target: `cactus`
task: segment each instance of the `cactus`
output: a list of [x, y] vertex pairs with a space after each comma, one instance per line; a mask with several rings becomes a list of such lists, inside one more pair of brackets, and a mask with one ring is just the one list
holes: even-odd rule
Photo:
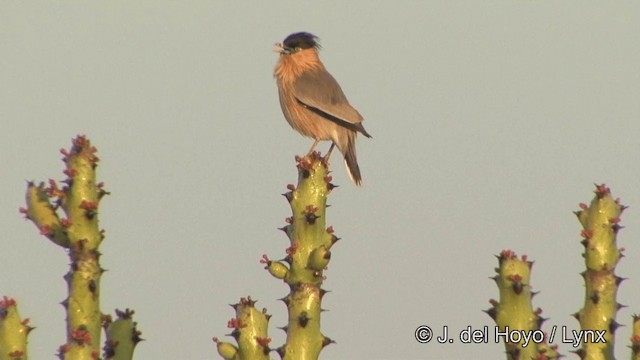
[[104, 316], [102, 325], [105, 331], [106, 339], [104, 349], [104, 356], [106, 360], [119, 360], [132, 359], [134, 350], [138, 342], [142, 341], [141, 334], [137, 329], [137, 323], [131, 319], [135, 311], [128, 309], [121, 311], [116, 309], [117, 320], [113, 321], [110, 315]]
[[218, 338], [212, 338], [217, 345], [219, 354], [226, 360], [239, 359], [269, 359], [269, 354], [271, 350], [269, 344], [271, 340], [267, 335], [268, 327], [268, 323], [270, 316], [266, 314], [266, 308], [261, 312], [255, 308], [255, 302], [249, 297], [241, 299], [239, 303], [232, 305], [236, 312], [236, 317], [232, 319], [228, 322], [228, 327], [234, 329], [231, 334], [239, 345], [237, 347], [229, 343], [218, 340]]
[[[65, 359], [99, 359], [101, 330], [106, 332], [103, 358], [107, 360], [132, 359], [136, 344], [142, 340], [130, 310], [116, 311], [117, 319], [101, 315], [99, 304], [101, 269], [99, 246], [105, 234], [98, 226], [98, 206], [105, 193], [102, 183], [96, 183], [95, 172], [98, 161], [96, 150], [84, 136], [78, 136], [69, 151], [63, 150], [66, 180], [61, 188], [53, 179], [46, 184], [27, 183], [26, 207], [19, 209], [50, 241], [68, 251], [71, 261], [70, 271], [65, 275], [70, 296], [62, 302], [67, 312], [67, 342], [59, 348], [59, 357]], [[322, 349], [333, 341], [321, 333], [320, 326], [321, 302], [326, 291], [322, 289], [324, 271], [330, 262], [332, 246], [339, 240], [331, 227], [326, 227], [326, 198], [334, 188], [324, 159], [316, 151], [302, 158], [296, 158], [299, 177], [297, 186], [289, 185], [285, 197], [291, 206], [292, 215], [282, 229], [290, 241], [284, 259], [274, 261], [264, 254], [261, 261], [270, 274], [289, 285], [289, 294], [281, 300], [287, 305], [289, 320], [284, 329], [287, 335], [286, 343], [274, 350], [284, 359], [318, 359]], [[609, 189], [604, 184], [596, 185], [595, 196], [590, 205], [580, 204], [581, 209], [575, 213], [583, 227], [581, 234], [586, 269], [582, 274], [586, 287], [584, 307], [574, 315], [579, 321], [584, 334], [602, 333], [602, 339], [585, 336], [581, 338], [582, 348], [575, 352], [583, 359], [614, 359], [614, 333], [618, 325], [614, 317], [621, 306], [616, 300], [617, 288], [623, 279], [615, 275], [615, 268], [623, 253], [616, 245], [616, 236], [620, 228], [620, 216], [625, 207], [612, 197]], [[546, 343], [546, 336], [540, 328], [544, 320], [539, 309], [533, 309], [530, 280], [532, 265], [525, 255], [518, 258], [512, 250], [501, 251], [495, 280], [500, 292], [500, 301], [491, 300], [492, 307], [486, 311], [497, 323], [497, 330], [504, 336], [507, 359], [559, 359], [557, 348]], [[236, 345], [214, 338], [219, 355], [228, 360], [269, 359], [271, 351], [268, 327], [270, 317], [265, 310], [256, 310], [255, 301], [248, 297], [233, 305], [236, 316], [227, 323]], [[15, 300], [5, 296], [0, 302], [0, 360], [27, 360], [27, 336], [33, 328], [19, 316]], [[640, 316], [634, 315], [631, 342], [631, 358], [640, 360]]]
[[[280, 229], [287, 235], [291, 245], [286, 251], [286, 257], [279, 261], [272, 261], [265, 254], [261, 261], [270, 274], [286, 283], [290, 290], [288, 295], [281, 300], [287, 305], [289, 321], [284, 328], [287, 334], [286, 342], [276, 350], [283, 360], [295, 359], [304, 360], [318, 358], [322, 349], [333, 341], [321, 333], [320, 326], [321, 302], [326, 291], [321, 288], [324, 278], [323, 272], [330, 260], [332, 247], [338, 239], [333, 233], [333, 227], [326, 227], [326, 203], [328, 195], [334, 187], [328, 174], [328, 166], [316, 151], [302, 158], [296, 157], [298, 172], [298, 186], [288, 185], [288, 191], [284, 195], [292, 208], [292, 216], [286, 219], [287, 225]], [[243, 316], [239, 309], [253, 306], [251, 300], [247, 306], [241, 301], [240, 306], [236, 305], [237, 313], [232, 334], [238, 343], [238, 347], [214, 339], [218, 345], [218, 352], [224, 359], [258, 359], [264, 357], [252, 357], [244, 355], [259, 345], [266, 349], [266, 344], [259, 344], [261, 339], [266, 343], [266, 321], [260, 321], [259, 326], [265, 326], [264, 330], [244, 320], [247, 316]], [[243, 343], [244, 333], [252, 333], [261, 334]]]
[[14, 299], [5, 296], [0, 302], [0, 360], [28, 360], [27, 347], [27, 336], [34, 328], [28, 325], [29, 319], [22, 320], [19, 315], [16, 302]]
[[544, 320], [540, 315], [543, 310], [539, 309], [533, 310], [531, 299], [536, 294], [531, 291], [530, 280], [530, 274], [533, 263], [524, 255], [519, 259], [513, 251], [504, 249], [498, 257], [499, 267], [495, 269], [497, 275], [493, 278], [499, 289], [500, 301], [490, 300], [492, 307], [485, 311], [497, 324], [496, 331], [500, 331], [500, 339], [504, 341], [507, 359], [557, 359], [559, 356], [556, 350], [556, 346], [550, 346], [542, 341], [546, 337], [540, 328]]
[[[625, 208], [618, 199], [614, 200], [608, 187], [602, 184], [596, 185], [595, 196], [590, 205], [580, 204], [581, 210], [575, 212], [583, 228], [581, 232], [586, 270], [581, 274], [585, 282], [585, 299], [583, 308], [573, 315], [580, 322], [581, 330], [572, 334], [575, 341], [579, 341], [582, 347], [575, 352], [581, 359], [598, 360], [614, 360], [614, 333], [619, 326], [615, 319], [617, 311], [623, 306], [617, 302], [616, 296], [619, 285], [623, 279], [615, 275], [615, 268], [622, 255], [623, 249], [617, 249], [616, 237], [620, 228], [620, 216]], [[512, 251], [505, 250], [499, 257], [500, 267], [495, 271], [499, 274], [494, 278], [500, 290], [500, 302], [491, 299], [493, 307], [486, 311], [497, 323], [499, 332], [507, 328], [528, 332], [538, 329], [544, 320], [539, 316], [540, 310], [532, 311], [529, 279], [532, 263], [527, 261], [525, 255], [519, 260]], [[508, 359], [550, 359], [558, 356], [555, 348], [548, 345], [533, 343], [535, 350], [522, 347], [522, 340], [514, 343], [505, 342]], [[632, 359], [640, 359], [640, 319], [636, 314], [633, 319], [633, 334], [631, 338]]]
[[[99, 262], [100, 254], [98, 248], [104, 237], [104, 231], [99, 229], [98, 220], [98, 206], [105, 193], [102, 183], [96, 183], [96, 168], [99, 160], [96, 154], [96, 149], [85, 136], [77, 136], [72, 142], [72, 146], [69, 151], [62, 149], [63, 160], [66, 164], [64, 186], [60, 187], [54, 180], [50, 180], [47, 187], [43, 182], [36, 186], [32, 181], [28, 183], [26, 195], [26, 207], [19, 210], [35, 224], [41, 233], [55, 244], [67, 250], [70, 258], [70, 270], [64, 277], [68, 286], [68, 297], [62, 303], [67, 313], [67, 342], [59, 348], [59, 357], [63, 359], [98, 359], [101, 349], [100, 342], [103, 318], [100, 308], [100, 279], [103, 272]], [[120, 340], [108, 340], [106, 347], [106, 357], [111, 358], [119, 352], [125, 353], [133, 351], [123, 351], [129, 346]], [[130, 336], [129, 340], [134, 345], [140, 340], [139, 333], [129, 319], [132, 312], [128, 311], [119, 315], [121, 322], [129, 321]], [[105, 321], [107, 328], [120, 327]], [[125, 359], [119, 353], [117, 359]], [[65, 215], [60, 214], [60, 208]]]
[[[623, 279], [615, 275], [615, 268], [621, 257], [622, 250], [616, 247], [616, 236], [621, 227], [619, 223], [621, 214], [625, 208], [619, 201], [612, 198], [609, 188], [602, 184], [596, 185], [595, 196], [590, 205], [580, 204], [581, 210], [575, 212], [583, 228], [581, 234], [583, 238], [582, 243], [585, 250], [583, 256], [585, 260], [586, 270], [581, 274], [584, 279], [586, 288], [584, 306], [574, 316], [579, 322], [584, 335], [581, 348], [576, 352], [582, 359], [614, 359], [614, 333], [619, 326], [615, 319], [616, 312], [622, 307], [617, 301], [616, 297], [618, 286]], [[591, 335], [604, 334], [604, 341]]]

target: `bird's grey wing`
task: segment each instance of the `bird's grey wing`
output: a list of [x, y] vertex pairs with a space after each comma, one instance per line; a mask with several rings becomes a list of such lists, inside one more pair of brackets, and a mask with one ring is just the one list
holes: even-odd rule
[[300, 76], [293, 84], [293, 92], [296, 99], [305, 105], [326, 114], [336, 119], [353, 125], [357, 125], [362, 122], [363, 118], [349, 103], [341, 88], [335, 79], [327, 71], [307, 71]]

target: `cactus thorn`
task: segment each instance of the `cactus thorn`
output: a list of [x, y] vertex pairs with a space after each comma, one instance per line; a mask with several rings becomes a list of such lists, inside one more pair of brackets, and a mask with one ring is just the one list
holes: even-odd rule
[[610, 324], [609, 329], [612, 334], [615, 333], [616, 330], [622, 326], [625, 326], [620, 324], [613, 319]]
[[497, 312], [496, 308], [493, 307], [486, 310], [481, 310], [487, 314], [495, 321], [497, 316]]
[[324, 295], [330, 292], [331, 291], [327, 290], [320, 288], [319, 291], [319, 295], [321, 299], [325, 296]]
[[341, 238], [338, 237], [334, 235], [332, 235], [331, 240], [331, 245], [333, 245], [338, 242]]
[[323, 348], [333, 343], [333, 344], [337, 343], [335, 341], [326, 336], [323, 336], [323, 340], [322, 345]]
[[613, 224], [612, 227], [613, 232], [616, 234], [621, 230], [624, 229], [624, 226], [622, 226], [616, 223], [617, 224]]
[[596, 188], [596, 190], [594, 191], [599, 199], [604, 197], [605, 195], [610, 193], [610, 189], [604, 184], [599, 184], [601, 185], [595, 184]]
[[303, 328], [305, 328], [307, 325], [310, 319], [306, 311], [303, 311], [298, 317], [298, 325]]
[[543, 324], [544, 322], [548, 320], [548, 318], [541, 317], [539, 316], [537, 320], [537, 325], [539, 329]]
[[89, 291], [93, 294], [95, 294], [97, 290], [97, 285], [96, 283], [93, 279], [89, 281], [88, 286]]
[[279, 299], [281, 301], [288, 307], [290, 303], [290, 301], [288, 297], [289, 296]]
[[293, 193], [291, 192], [287, 192], [282, 194], [286, 199], [290, 204], [293, 198]]
[[515, 282], [512, 284], [512, 288], [515, 294], [519, 295], [522, 293], [523, 289], [523, 284], [520, 282]]
[[319, 216], [314, 213], [309, 213], [305, 215], [305, 218], [308, 224], [313, 225], [320, 216]]

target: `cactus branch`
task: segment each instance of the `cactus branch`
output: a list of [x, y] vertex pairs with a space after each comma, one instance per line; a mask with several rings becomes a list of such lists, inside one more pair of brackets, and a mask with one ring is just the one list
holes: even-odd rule
[[47, 187], [43, 182], [36, 186], [33, 182], [28, 183], [26, 195], [26, 207], [19, 210], [34, 223], [41, 233], [54, 243], [66, 249], [70, 258], [70, 270], [64, 277], [68, 285], [68, 297], [62, 303], [67, 313], [67, 342], [59, 348], [58, 354], [61, 359], [99, 359], [102, 316], [99, 303], [100, 289], [100, 281], [103, 271], [99, 263], [100, 253], [98, 249], [104, 236], [98, 225], [98, 211], [101, 198], [106, 194], [101, 183], [96, 183], [96, 168], [99, 160], [96, 154], [96, 149], [85, 136], [77, 136], [72, 142], [71, 150], [61, 150], [66, 167], [63, 172], [67, 177], [60, 185], [51, 179]]
[[33, 328], [28, 325], [30, 319], [21, 319], [18, 312], [16, 301], [12, 298], [4, 297], [0, 300], [0, 360], [28, 360], [27, 347], [27, 336]]
[[582, 359], [614, 359], [614, 332], [619, 326], [615, 319], [616, 313], [621, 306], [616, 299], [618, 286], [623, 279], [615, 275], [615, 268], [621, 257], [621, 249], [617, 249], [616, 240], [617, 233], [620, 229], [620, 216], [625, 207], [621, 205], [619, 201], [612, 198], [609, 188], [602, 184], [596, 185], [595, 196], [590, 205], [580, 204], [581, 210], [575, 212], [583, 228], [581, 232], [586, 270], [582, 273], [585, 283], [585, 301], [582, 309], [574, 315], [579, 322], [582, 330], [604, 334], [604, 342], [597, 338], [586, 337], [582, 342], [582, 348], [576, 352]]
[[526, 340], [524, 336], [518, 337], [519, 334], [530, 335], [539, 339], [545, 337], [540, 328], [544, 320], [540, 315], [542, 310], [538, 308], [534, 310], [532, 304], [532, 297], [536, 294], [531, 291], [530, 278], [533, 262], [527, 260], [525, 255], [518, 258], [512, 250], [505, 250], [498, 256], [499, 267], [495, 269], [497, 274], [493, 279], [499, 287], [500, 301], [491, 300], [492, 307], [485, 311], [497, 324], [497, 330], [504, 334], [515, 334], [515, 336], [507, 335], [501, 338], [504, 342], [507, 359], [557, 359], [559, 355], [556, 350], [557, 346], [551, 346], [538, 340], [534, 341]]

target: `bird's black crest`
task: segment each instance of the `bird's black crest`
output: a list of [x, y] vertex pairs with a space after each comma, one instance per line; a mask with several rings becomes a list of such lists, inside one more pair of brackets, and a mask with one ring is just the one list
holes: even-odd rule
[[294, 33], [286, 37], [283, 43], [284, 46], [291, 49], [299, 48], [304, 49], [314, 48], [319, 49], [321, 45], [316, 41], [318, 37], [312, 34], [305, 32], [297, 32], [299, 33]]

